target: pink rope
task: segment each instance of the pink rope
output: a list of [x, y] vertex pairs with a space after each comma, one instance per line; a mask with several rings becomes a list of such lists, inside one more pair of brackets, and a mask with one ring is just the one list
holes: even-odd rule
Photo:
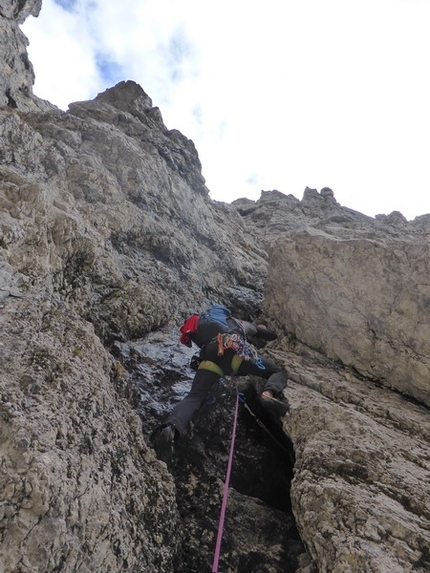
[[220, 555], [222, 538], [227, 504], [229, 484], [233, 458], [237, 424], [239, 401], [239, 393], [237, 393], [236, 400], [234, 418], [231, 439], [230, 450], [224, 486], [223, 498], [221, 508], [218, 528], [218, 532], [215, 551], [212, 569], [212, 573], [218, 573], [218, 566]]

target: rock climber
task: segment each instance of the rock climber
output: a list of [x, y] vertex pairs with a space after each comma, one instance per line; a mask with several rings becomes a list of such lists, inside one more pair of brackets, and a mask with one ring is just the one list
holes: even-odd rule
[[287, 384], [287, 373], [272, 361], [259, 355], [257, 349], [248, 340], [248, 336], [261, 338], [268, 341], [276, 339], [277, 335], [265, 326], [234, 318], [229, 309], [222, 305], [215, 306], [199, 315], [194, 315], [185, 321], [181, 328], [181, 343], [191, 347], [194, 342], [200, 349], [199, 357], [193, 357], [197, 368], [190, 392], [183, 400], [176, 405], [166, 421], [155, 434], [155, 447], [158, 457], [167, 463], [170, 461], [173, 449], [173, 442], [181, 436], [196, 411], [204, 401], [212, 386], [222, 377], [229, 375], [242, 376], [250, 375], [259, 376], [267, 381], [259, 398], [261, 405], [282, 418], [290, 408], [288, 402], [282, 393]]

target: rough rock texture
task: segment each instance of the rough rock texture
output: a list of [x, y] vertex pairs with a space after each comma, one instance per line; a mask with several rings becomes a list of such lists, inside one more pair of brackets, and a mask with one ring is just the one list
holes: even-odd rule
[[19, 109], [27, 111], [36, 109], [43, 110], [56, 107], [51, 104], [34, 96], [32, 91], [34, 80], [34, 70], [27, 53], [28, 40], [19, 27], [29, 15], [38, 16], [43, 0], [0, 0], [0, 107], [7, 106], [13, 109]]
[[[339, 573], [365, 571], [378, 573], [427, 571], [429, 566], [429, 477], [430, 463], [429, 446], [430, 432], [428, 410], [356, 376], [352, 370], [335, 366], [327, 359], [295, 342], [295, 352], [275, 351], [272, 355], [289, 369], [292, 380], [288, 394], [293, 405], [283, 425], [293, 441], [296, 456], [295, 473], [291, 493], [294, 514], [300, 531], [321, 573]], [[283, 349], [288, 346], [284, 340]]]
[[[293, 408], [284, 421], [285, 432], [292, 438], [296, 457], [295, 474], [291, 492], [293, 508], [302, 537], [321, 572], [371, 571], [380, 572], [426, 571], [429, 567], [429, 530], [430, 424], [427, 406], [430, 401], [428, 272], [430, 216], [423, 216], [409, 223], [398, 213], [372, 219], [338, 206], [332, 193], [307, 189], [301, 202], [277, 193], [263, 194], [259, 202], [238, 201], [235, 207], [269, 236], [269, 271], [264, 309], [287, 335], [271, 356], [284, 364], [294, 382], [288, 392]], [[382, 384], [419, 401], [415, 403], [384, 389]]]
[[331, 229], [327, 231], [312, 228], [292, 234], [271, 246], [271, 274], [267, 285], [270, 310], [302, 341], [333, 359], [353, 367], [362, 374], [430, 405], [430, 248], [425, 236], [419, 241], [413, 236], [391, 237], [364, 231], [359, 234], [348, 229]]
[[[398, 212], [375, 220], [341, 208], [327, 189], [320, 194], [308, 188], [301, 203], [293, 198], [272, 197], [271, 201], [280, 200], [274, 215], [267, 214], [267, 200], [252, 210], [251, 219], [258, 224], [261, 218], [270, 236], [280, 236], [269, 245], [270, 258], [269, 275], [266, 285], [267, 311], [278, 319], [296, 338], [333, 359], [355, 368], [360, 373], [429, 405], [430, 351], [430, 216], [423, 217], [410, 224]], [[312, 206], [324, 216], [320, 220], [302, 219]]]
[[[111, 342], [142, 336], [173, 321], [204, 300], [222, 300], [255, 311], [261, 299], [261, 287], [265, 269], [265, 253], [251, 244], [240, 216], [223, 206], [213, 206], [207, 196], [193, 144], [177, 132], [168, 132], [142, 89], [130, 82], [115, 87], [108, 97], [124, 102], [130, 97], [130, 112], [124, 112], [104, 100], [72, 105], [72, 112], [20, 113], [2, 109], [0, 133], [3, 151], [1, 171], [1, 242], [2, 368], [6, 375], [2, 378], [3, 540], [1, 558], [6, 571], [56, 570], [77, 571], [80, 566], [92, 571], [171, 571], [180, 538], [172, 480], [145, 444], [132, 404], [126, 405], [122, 398], [131, 394], [123, 367], [108, 353]], [[47, 539], [36, 552], [34, 543]]]
[[[239, 386], [253, 412], [265, 425], [271, 436], [261, 429], [244, 405], [239, 409], [239, 423], [227, 516], [223, 537], [220, 571], [253, 571], [258, 572], [301, 571], [300, 564], [310, 565], [310, 559], [300, 538], [291, 509], [289, 495], [293, 455], [291, 443], [283, 431], [279, 420], [274, 420], [264, 412], [255, 400], [258, 381], [243, 380]], [[192, 423], [189, 430], [176, 445], [174, 460], [170, 470], [175, 480], [179, 511], [182, 519], [181, 546], [175, 566], [176, 573], [211, 570], [227, 461], [235, 398], [235, 383], [227, 379], [213, 389]], [[142, 400], [138, 410], [142, 418], [146, 434], [150, 435], [174, 404], [183, 397], [189, 388], [189, 382], [193, 374], [189, 366], [192, 350], [177, 345], [177, 334], [157, 332], [147, 336], [144, 340], [115, 344], [115, 350], [141, 392]], [[312, 569], [304, 569], [302, 573], [311, 573]]]
[[255, 398], [262, 386], [255, 378], [239, 382], [250, 408], [264, 423], [269, 435], [242, 406], [220, 567], [225, 573], [356, 573], [423, 573], [430, 569], [428, 365], [428, 260], [429, 214], [409, 222], [399, 213], [371, 218], [337, 204], [331, 189], [306, 190], [302, 200], [275, 191], [263, 193], [259, 201], [239, 200], [231, 206], [210, 201], [194, 144], [179, 132], [167, 130], [147, 94], [133, 82], [123, 82], [88, 102], [76, 102], [66, 114], [32, 95], [33, 72], [25, 54], [26, 40], [17, 27], [28, 14], [40, 11], [40, 1], [0, 2], [0, 277], [0, 569], [7, 573], [78, 572], [200, 573], [211, 568], [231, 426], [235, 389], [227, 379], [216, 386], [177, 447], [171, 469], [155, 459], [150, 434], [189, 388], [191, 350], [177, 345], [178, 324], [189, 313], [218, 301], [228, 305], [244, 318], [260, 316], [275, 324], [282, 336], [262, 349], [287, 368], [291, 381], [287, 394], [293, 407], [281, 424], [261, 411]]

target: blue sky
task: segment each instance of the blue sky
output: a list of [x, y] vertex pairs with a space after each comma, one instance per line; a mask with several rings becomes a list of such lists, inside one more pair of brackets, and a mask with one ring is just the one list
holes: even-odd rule
[[77, 7], [78, 1], [79, 0], [54, 0], [57, 5], [61, 7], [67, 11], [72, 11]]
[[65, 109], [73, 101], [90, 99], [119, 81], [131, 79], [139, 83], [161, 111], [166, 127], [178, 129], [196, 144], [211, 197], [226, 202], [245, 196], [256, 200], [262, 191], [275, 189], [301, 198], [305, 187], [331, 187], [339, 203], [371, 216], [398, 210], [409, 219], [430, 212], [430, 76], [428, 72], [430, 52], [430, 3], [426, 0], [254, 0], [219, 0], [215, 3], [195, 0], [44, 0], [39, 18], [30, 17], [22, 27], [30, 42], [29, 54], [36, 72], [35, 94]]

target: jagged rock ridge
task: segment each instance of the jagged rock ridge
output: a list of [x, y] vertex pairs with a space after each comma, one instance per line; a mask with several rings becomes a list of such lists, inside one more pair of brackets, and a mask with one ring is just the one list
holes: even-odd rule
[[[408, 223], [400, 214], [370, 218], [339, 205], [330, 189], [306, 190], [302, 201], [275, 191], [263, 193], [259, 201], [240, 200], [231, 206], [210, 201], [194, 144], [178, 132], [165, 129], [160, 112], [138, 85], [125, 81], [89, 102], [74, 103], [66, 114], [32, 95], [33, 70], [25, 59], [26, 40], [17, 27], [29, 13], [38, 14], [41, 2], [0, 1], [1, 65], [0, 173], [1, 439], [1, 563], [5, 572], [64, 571], [196, 572], [210, 568], [231, 417], [232, 388], [225, 382], [218, 387], [179, 446], [172, 474], [154, 456], [148, 436], [170, 407], [187, 390], [190, 377], [188, 350], [177, 348], [177, 324], [188, 313], [213, 302], [225, 302], [246, 318], [261, 313], [278, 327], [282, 338], [264, 349], [289, 369], [291, 383], [287, 391], [292, 407], [282, 427], [271, 427], [287, 449], [294, 448], [295, 463], [290, 502], [291, 457], [275, 449], [243, 413], [222, 560], [222, 570], [253, 572], [425, 572], [429, 566], [428, 340], [428, 259], [429, 215]], [[245, 380], [242, 385], [252, 406], [259, 381]]]

